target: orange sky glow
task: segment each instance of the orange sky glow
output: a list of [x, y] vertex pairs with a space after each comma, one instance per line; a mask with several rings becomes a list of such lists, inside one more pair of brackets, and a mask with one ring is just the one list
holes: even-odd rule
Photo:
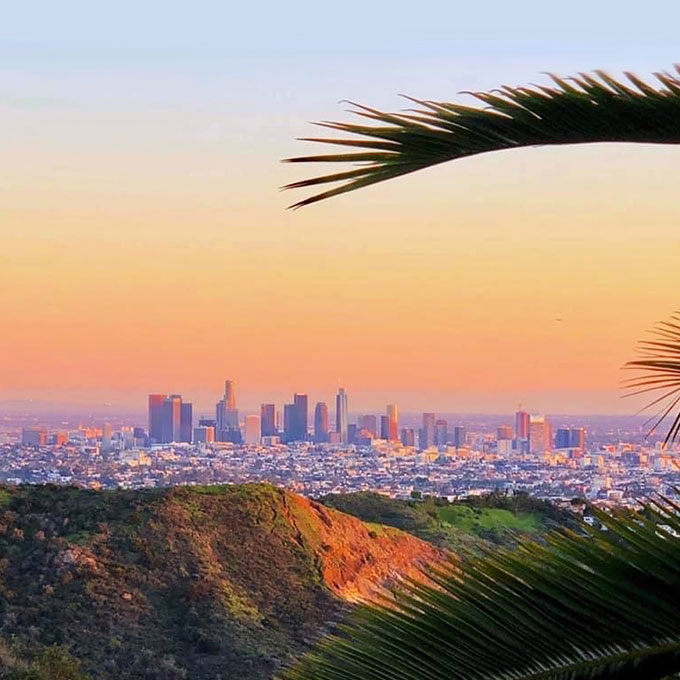
[[[157, 169], [148, 180], [154, 159], [145, 159], [107, 185], [87, 186], [27, 174], [15, 178], [21, 190], [8, 207], [12, 232], [4, 237], [0, 283], [5, 291], [0, 388], [11, 396], [51, 395], [94, 396], [129, 402], [148, 390], [218, 395], [223, 377], [235, 377], [247, 403], [301, 389], [327, 399], [340, 381], [354, 394], [356, 406], [398, 398], [404, 407], [470, 410], [512, 408], [516, 400], [557, 410], [626, 410], [617, 395], [621, 367], [648, 326], [674, 309], [675, 233], [680, 211], [674, 196], [676, 149], [598, 145], [578, 148], [501, 153], [453, 164], [294, 213], [283, 211], [286, 199], [273, 190], [289, 170], [273, 167], [255, 183], [250, 176], [228, 185], [213, 177], [187, 187], [183, 167]], [[192, 160], [218, 175], [219, 153]]]
[[[340, 383], [348, 389], [351, 410], [378, 409], [395, 400], [402, 410], [511, 412], [519, 401], [533, 411], [633, 413], [641, 403], [620, 399], [621, 368], [649, 327], [680, 307], [677, 281], [680, 147], [602, 145], [500, 152], [447, 164], [291, 213], [284, 208], [304, 195], [277, 188], [321, 169], [281, 164], [279, 159], [312, 150], [294, 138], [315, 133], [308, 120], [349, 119], [338, 99], [347, 97], [386, 109], [405, 107], [394, 93], [462, 101], [459, 90], [539, 81], [545, 69], [565, 74], [599, 67], [648, 73], [677, 61], [676, 44], [654, 18], [654, 41], [643, 18], [595, 11], [585, 29], [577, 11], [556, 23], [544, 4], [536, 3], [531, 26], [505, 12], [496, 26], [481, 9], [455, 10], [442, 2], [440, 10], [456, 22], [429, 18], [420, 31], [394, 20], [394, 34], [381, 30], [385, 17], [367, 7], [364, 26], [339, 23], [335, 34], [320, 15], [278, 13], [269, 23], [242, 7], [245, 37], [257, 28], [258, 48], [232, 27], [225, 42], [220, 20], [238, 26], [239, 16], [188, 17], [142, 10], [134, 27], [115, 7], [105, 22], [82, 5], [78, 26], [64, 23], [59, 12], [24, 17], [32, 39], [23, 45], [16, 30], [0, 50], [15, 50], [0, 71], [6, 94], [0, 93], [0, 136], [4, 160], [0, 193], [0, 284], [3, 322], [0, 334], [0, 401], [29, 398], [82, 403], [93, 401], [144, 407], [147, 392], [178, 392], [206, 407], [219, 398], [225, 377], [237, 381], [241, 408], [256, 409], [261, 401], [288, 399], [295, 390], [329, 402]], [[614, 42], [596, 31], [615, 22], [621, 40]], [[409, 36], [409, 48], [396, 46], [398, 35]], [[528, 29], [543, 28], [543, 41], [533, 38]]]

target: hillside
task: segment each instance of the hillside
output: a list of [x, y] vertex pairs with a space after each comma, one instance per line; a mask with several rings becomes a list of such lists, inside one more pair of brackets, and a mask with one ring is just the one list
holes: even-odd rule
[[[264, 484], [101, 492], [51, 486], [0, 488], [0, 636], [6, 643], [0, 647], [0, 677], [27, 678], [58, 677], [45, 668], [61, 663], [66, 669], [77, 659], [87, 677], [111, 679], [267, 678], [289, 657], [303, 650], [346, 611], [348, 602], [371, 595], [379, 585], [406, 574], [418, 577], [421, 565], [442, 558], [435, 548], [393, 528], [367, 526], [355, 518]], [[21, 671], [22, 661], [35, 659], [30, 673]], [[60, 678], [77, 677], [64, 671]]]
[[374, 522], [398, 528], [440, 547], [453, 551], [460, 555], [477, 552], [493, 545], [513, 546], [518, 536], [537, 538], [549, 530], [561, 526], [576, 528], [577, 524], [572, 514], [558, 509], [550, 503], [533, 498], [525, 494], [505, 495], [500, 492], [449, 503], [446, 499], [428, 497], [410, 500], [393, 499], [373, 492], [360, 492], [345, 494], [331, 494], [319, 499], [324, 505], [355, 516], [366, 522]]

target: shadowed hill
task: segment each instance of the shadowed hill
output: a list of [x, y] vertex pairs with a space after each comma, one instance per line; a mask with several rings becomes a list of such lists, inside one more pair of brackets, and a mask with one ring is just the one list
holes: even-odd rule
[[267, 485], [245, 485], [100, 492], [51, 486], [3, 488], [0, 492], [0, 633], [11, 644], [11, 655], [27, 658], [57, 644], [81, 662], [81, 671], [98, 678], [267, 678], [285, 661], [302, 650], [343, 616], [349, 602], [370, 596], [379, 586], [406, 574], [418, 577], [423, 564], [443, 559], [435, 548], [393, 528], [366, 525], [353, 517]]

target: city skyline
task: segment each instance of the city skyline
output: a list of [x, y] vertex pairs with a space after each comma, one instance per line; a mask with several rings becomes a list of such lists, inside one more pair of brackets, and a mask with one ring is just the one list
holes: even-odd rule
[[[562, 503], [581, 495], [598, 503], [634, 506], [639, 498], [652, 492], [671, 493], [677, 488], [679, 446], [664, 447], [661, 436], [648, 437], [640, 420], [632, 417], [556, 417], [520, 410], [513, 415], [476, 417], [431, 412], [402, 415], [396, 403], [387, 404], [381, 412], [349, 414], [347, 443], [330, 425], [332, 419], [326, 402], [311, 403], [307, 394], [296, 391], [283, 407], [288, 412], [283, 421], [276, 404], [264, 401], [259, 414], [242, 413], [235, 425], [215, 436], [216, 418], [200, 417], [191, 440], [165, 441], [167, 432], [185, 431], [184, 408], [191, 405], [178, 394], [149, 394], [148, 430], [124, 418], [113, 423], [103, 420], [85, 425], [56, 420], [48, 427], [28, 418], [0, 423], [0, 448], [5, 454], [0, 463], [0, 477], [12, 483], [74, 483], [95, 488], [150, 486], [267, 481], [310, 495], [371, 490], [397, 497], [409, 497], [412, 491], [447, 496], [474, 495], [492, 490], [527, 491]], [[237, 383], [227, 379], [223, 398], [217, 403], [216, 416], [226, 404], [229, 418], [235, 417], [239, 404]], [[351, 406], [351, 396], [341, 387], [336, 395], [341, 410]], [[270, 435], [262, 432], [262, 422], [274, 420]]]
[[[492, 489], [525, 490], [563, 502], [580, 494], [598, 502], [633, 505], [639, 497], [654, 490], [667, 492], [677, 486], [679, 445], [665, 447], [659, 434], [650, 437], [640, 417], [595, 416], [585, 417], [531, 413], [518, 403], [514, 414], [477, 416], [436, 412], [404, 413], [394, 401], [380, 408], [359, 411], [352, 409], [352, 394], [340, 387], [336, 394], [336, 407], [347, 416], [338, 418], [323, 401], [314, 402], [307, 393], [297, 391], [280, 404], [263, 401], [258, 414], [239, 409], [240, 385], [229, 378], [212, 416], [200, 415], [190, 437], [184, 436], [191, 421], [193, 406], [177, 393], [148, 394], [148, 427], [139, 427], [137, 419], [123, 416], [111, 420], [87, 418], [87, 424], [52, 417], [49, 425], [25, 415], [0, 421], [0, 447], [6, 454], [0, 466], [0, 476], [9, 481], [75, 483], [101, 489], [118, 484], [126, 487], [215, 482], [268, 481], [308, 494], [371, 490], [406, 498], [414, 490], [445, 495], [475, 494]], [[215, 432], [219, 418], [230, 425]], [[347, 435], [344, 439], [332, 424], [341, 431], [346, 423]], [[179, 441], [168, 441], [179, 433]]]
[[[329, 409], [325, 402], [317, 402], [311, 412], [308, 394], [296, 392], [291, 403], [283, 404], [281, 411], [272, 403], [262, 403], [259, 414], [245, 414], [240, 419], [237, 406], [235, 381], [227, 379], [224, 396], [216, 405], [215, 418], [200, 417], [195, 428], [193, 420], [193, 404], [184, 400], [181, 394], [148, 394], [147, 429], [128, 425], [116, 432], [125, 448], [192, 444], [196, 445], [227, 444], [238, 447], [294, 445], [302, 443], [327, 444], [342, 448], [347, 446], [370, 447], [381, 441], [388, 445], [425, 451], [437, 449], [441, 454], [452, 445], [457, 452], [467, 446], [467, 426], [459, 423], [450, 425], [448, 420], [432, 412], [422, 412], [421, 428], [400, 427], [398, 405], [394, 403], [387, 404], [382, 415], [356, 414], [356, 422], [349, 422], [348, 396], [344, 388], [339, 388], [336, 397], [335, 430], [329, 427]], [[542, 454], [554, 449], [571, 449], [584, 451], [586, 447], [586, 428], [563, 425], [554, 430], [553, 423], [544, 415], [519, 410], [514, 414], [515, 426], [505, 423], [496, 425], [496, 439], [499, 453], [520, 455]], [[22, 445], [41, 446], [48, 444], [48, 427], [34, 425], [22, 428]], [[104, 421], [99, 435], [103, 454], [112, 451], [112, 424]], [[58, 430], [50, 435], [51, 444], [62, 445], [68, 442], [67, 431]], [[92, 436], [99, 428], [85, 428]]]
[[[465, 446], [467, 435], [466, 425], [451, 423], [441, 414], [429, 411], [422, 413], [420, 427], [407, 427], [400, 421], [398, 403], [387, 403], [381, 415], [364, 411], [355, 413], [355, 422], [350, 422], [349, 396], [344, 387], [339, 387], [335, 396], [335, 411], [329, 411], [326, 401], [319, 401], [312, 407], [307, 393], [295, 392], [292, 400], [282, 404], [280, 409], [274, 402], [261, 402], [258, 413], [239, 413], [237, 398], [237, 384], [232, 378], [224, 380], [224, 396], [215, 404], [215, 417], [200, 416], [195, 429], [193, 419], [193, 403], [184, 401], [181, 394], [149, 394], [146, 441], [149, 445], [177, 443], [229, 443], [237, 446], [261, 444], [273, 445], [312, 442], [319, 444], [371, 446], [374, 440], [425, 450], [453, 445], [457, 449]], [[511, 440], [513, 449], [519, 454], [539, 454], [554, 448], [585, 448], [586, 428], [563, 425], [554, 431], [554, 423], [541, 413], [528, 413], [518, 404], [514, 416], [495, 428], [500, 451], [507, 448], [504, 443]], [[335, 428], [330, 427], [330, 415], [334, 416]]]
[[[53, 401], [45, 399], [23, 398], [0, 400], [0, 412], [9, 417], [19, 414], [39, 416], [43, 415], [56, 417], [60, 414], [70, 417], [99, 413], [103, 418], [107, 412], [117, 416], [139, 416], [147, 413], [146, 401], [150, 393], [144, 389], [130, 401], [118, 402], [103, 399], [83, 402], [73, 400]], [[648, 420], [649, 416], [635, 409], [624, 409], [620, 411], [601, 412], [593, 410], [559, 409], [548, 409], [538, 400], [533, 404], [526, 404], [529, 415], [543, 413], [569, 417], [590, 416], [594, 417], [633, 418]], [[469, 408], [452, 408], [443, 400], [442, 406], [435, 409], [435, 413], [456, 414], [471, 416], [506, 416], [513, 419], [517, 411], [517, 400], [511, 397], [506, 401], [499, 404], [499, 408], [486, 410], [474, 407], [474, 400], [470, 401]], [[263, 405], [275, 405], [277, 410], [290, 400], [295, 390], [272, 394], [249, 393], [249, 400], [243, 404], [240, 413], [258, 414]], [[214, 417], [215, 405], [213, 392], [199, 390], [200, 398], [195, 398], [196, 392], [179, 389], [166, 393], [191, 394], [194, 414], [198, 417]], [[348, 412], [348, 417], [367, 413], [380, 413], [392, 396], [386, 392], [373, 399], [353, 400], [352, 407]], [[323, 390], [319, 392], [309, 391], [311, 405], [321, 401], [329, 405], [329, 412], [335, 424], [335, 409], [330, 407], [337, 395], [331, 391]], [[399, 400], [400, 411], [410, 416], [419, 415], [433, 409], [433, 404], [424, 400], [414, 406], [402, 408]], [[271, 398], [269, 402], [261, 401], [262, 397]]]

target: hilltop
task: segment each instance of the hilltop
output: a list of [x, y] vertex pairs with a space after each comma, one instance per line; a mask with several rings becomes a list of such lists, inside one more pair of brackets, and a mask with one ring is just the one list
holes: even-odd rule
[[437, 548], [394, 528], [365, 524], [354, 517], [267, 485], [188, 487], [127, 491], [99, 491], [53, 486], [0, 487], [0, 638], [0, 678], [53, 678], [59, 665], [62, 679], [81, 677], [76, 669], [91, 678], [169, 680], [198, 677], [208, 680], [238, 677], [244, 680], [269, 678], [281, 664], [302, 651], [343, 616], [351, 602], [371, 596], [379, 587], [404, 575], [419, 577], [422, 565], [443, 559]]

